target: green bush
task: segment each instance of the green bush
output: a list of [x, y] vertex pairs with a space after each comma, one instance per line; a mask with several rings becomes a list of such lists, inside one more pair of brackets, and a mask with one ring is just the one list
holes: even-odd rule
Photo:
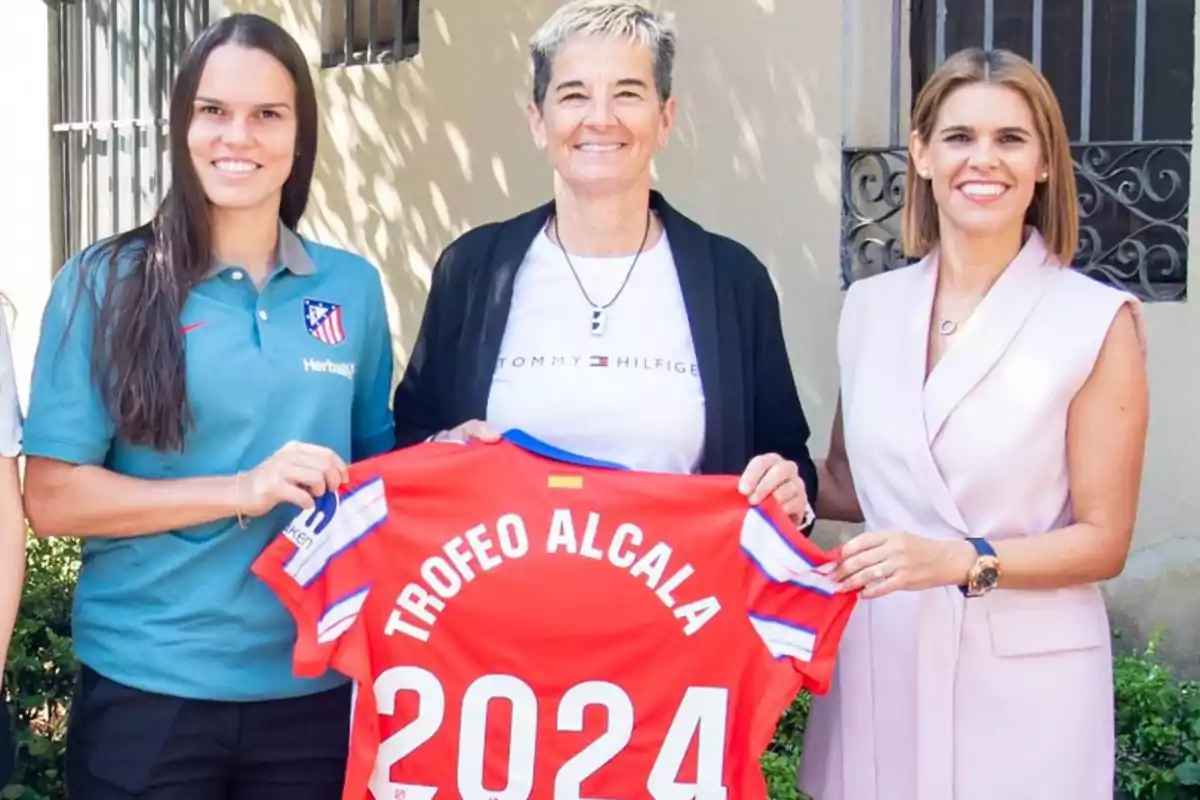
[[64, 781], [64, 763], [66, 716], [75, 682], [77, 667], [71, 648], [70, 612], [79, 559], [79, 543], [74, 540], [44, 540], [30, 539], [26, 579], [21, 608], [4, 671], [4, 687], [9, 696], [17, 748], [17, 768], [13, 780], [0, 796], [8, 800], [63, 800], [66, 796]]
[[[14, 781], [0, 796], [6, 800], [65, 800], [63, 780], [66, 715], [74, 685], [77, 666], [70, 648], [70, 606], [79, 558], [78, 543], [67, 540], [30, 540], [28, 575], [21, 612], [13, 640], [3, 683], [14, 704], [19, 766]], [[1115, 800], [1200, 800], [1200, 682], [1178, 681], [1157, 657], [1162, 634], [1157, 631], [1144, 651], [1119, 652], [1114, 661], [1118, 763]], [[812, 800], [795, 789], [795, 774], [801, 751], [810, 698], [803, 693], [780, 720], [774, 739], [761, 760], [771, 800]]]
[[1181, 800], [1185, 798], [1200, 798], [1200, 682], [1179, 681], [1158, 661], [1157, 652], [1163, 632], [1155, 630], [1146, 649], [1140, 652], [1121, 652], [1115, 659], [1114, 670], [1117, 698], [1117, 736], [1118, 768], [1116, 800]]
[[812, 800], [807, 796], [796, 789], [796, 775], [811, 698], [807, 693], [802, 693], [781, 718], [772, 741], [761, 761], [770, 800]]
[[[1177, 680], [1157, 657], [1163, 633], [1156, 630], [1144, 651], [1118, 652], [1114, 661], [1117, 749], [1115, 800], [1200, 800], [1200, 682]], [[811, 800], [795, 789], [796, 768], [802, 748], [804, 729], [810, 698], [805, 693], [782, 717], [773, 742], [762, 760], [771, 800]]]

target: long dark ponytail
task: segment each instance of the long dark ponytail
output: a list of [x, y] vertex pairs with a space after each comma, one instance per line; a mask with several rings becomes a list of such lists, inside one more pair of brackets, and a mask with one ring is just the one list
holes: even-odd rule
[[[292, 37], [276, 23], [255, 14], [233, 14], [214, 22], [195, 39], [182, 57], [170, 100], [169, 140], [172, 183], [152, 221], [114, 237], [104, 248], [108, 269], [82, 269], [81, 295], [96, 303], [91, 370], [116, 426], [116, 435], [128, 443], [165, 451], [181, 449], [192, 420], [186, 383], [186, 367], [180, 317], [189, 293], [212, 266], [212, 238], [207, 198], [191, 161], [187, 138], [196, 94], [210, 52], [224, 43], [268, 52], [288, 70], [295, 84], [297, 113], [297, 157], [282, 190], [281, 223], [294, 230], [307, 204], [317, 148], [317, 107], [311, 78], [303, 52]], [[103, 272], [104, 291], [96, 292], [95, 278]]]

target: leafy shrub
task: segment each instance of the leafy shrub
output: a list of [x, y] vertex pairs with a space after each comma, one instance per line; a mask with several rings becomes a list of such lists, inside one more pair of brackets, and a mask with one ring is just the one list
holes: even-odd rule
[[[13, 783], [0, 794], [2, 800], [65, 800], [64, 763], [66, 716], [74, 686], [77, 665], [70, 647], [70, 606], [78, 566], [79, 544], [71, 540], [30, 540], [28, 575], [21, 610], [3, 680], [14, 707], [18, 766]], [[1114, 663], [1118, 766], [1114, 800], [1200, 800], [1200, 683], [1178, 680], [1157, 659], [1162, 632], [1155, 632], [1145, 650], [1117, 653]], [[808, 694], [802, 694], [781, 718], [773, 740], [761, 761], [771, 800], [813, 800], [795, 790], [795, 779], [810, 702]]]
[[1162, 630], [1155, 630], [1145, 651], [1118, 653], [1114, 665], [1117, 705], [1116, 719], [1118, 763], [1116, 800], [1181, 800], [1200, 797], [1200, 683], [1176, 680], [1169, 670], [1158, 661], [1157, 652], [1162, 636]]
[[13, 715], [14, 735], [17, 747], [15, 775], [12, 782], [0, 795], [7, 800], [61, 800], [65, 799], [64, 768], [66, 718], [78, 666], [71, 649], [70, 612], [79, 559], [79, 543], [74, 540], [41, 540], [30, 538], [26, 579], [21, 607], [4, 672], [4, 685]]
[[761, 761], [770, 800], [812, 800], [807, 796], [796, 789], [796, 772], [803, 744], [804, 732], [811, 701], [810, 694], [801, 693], [781, 718], [772, 741]]

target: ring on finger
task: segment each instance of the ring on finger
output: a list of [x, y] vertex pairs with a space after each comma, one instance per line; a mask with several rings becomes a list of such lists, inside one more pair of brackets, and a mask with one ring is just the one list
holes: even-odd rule
[[874, 566], [872, 573], [876, 581], [880, 581], [884, 580], [885, 576], [883, 567], [882, 562]]

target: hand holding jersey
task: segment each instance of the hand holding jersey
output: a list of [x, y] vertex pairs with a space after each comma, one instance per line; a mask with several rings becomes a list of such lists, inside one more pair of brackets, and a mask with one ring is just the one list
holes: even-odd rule
[[484, 420], [469, 420], [449, 430], [441, 432], [432, 437], [432, 441], [450, 441], [462, 443], [466, 443], [474, 439], [487, 443], [498, 441], [499, 436]]
[[799, 474], [797, 464], [774, 453], [758, 455], [749, 462], [739, 482], [739, 491], [747, 495], [752, 505], [758, 505], [769, 496], [779, 503], [784, 513], [799, 527], [803, 527], [809, 504], [805, 485]]
[[303, 509], [313, 509], [315, 500], [348, 481], [348, 470], [344, 460], [328, 447], [293, 441], [286, 444], [249, 472], [238, 475], [237, 504], [239, 516], [256, 517], [264, 515], [282, 503], [291, 503]]
[[840, 562], [833, 577], [839, 581], [839, 592], [861, 591], [864, 599], [882, 597], [896, 591], [914, 591], [940, 586], [963, 585], [976, 559], [976, 551], [965, 539], [937, 539], [897, 529], [861, 533], [840, 547]]
[[345, 800], [433, 798], [439, 790], [463, 798], [714, 797], [765, 800], [766, 791], [758, 761], [782, 712], [801, 688], [823, 694], [830, 686], [837, 645], [857, 598], [833, 592], [832, 561], [791, 526], [773, 498], [749, 510], [732, 477], [641, 473], [573, 457], [510, 431], [497, 445], [460, 447], [431, 442], [350, 466], [350, 487], [297, 518], [255, 564], [254, 571], [274, 589], [299, 623], [293, 663], [298, 674], [319, 675], [330, 667], [351, 677], [358, 686]]

